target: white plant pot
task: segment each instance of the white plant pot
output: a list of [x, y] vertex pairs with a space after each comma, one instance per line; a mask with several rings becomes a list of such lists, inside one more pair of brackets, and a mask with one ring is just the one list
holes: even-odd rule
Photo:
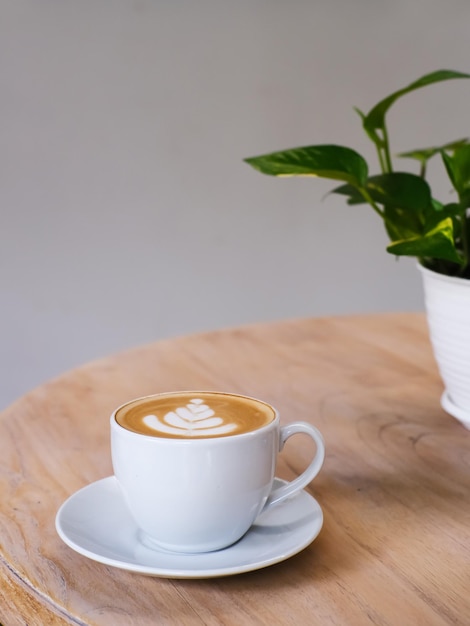
[[470, 280], [443, 275], [418, 265], [423, 277], [424, 292], [427, 317], [431, 342], [438, 367], [445, 386], [445, 391], [441, 398], [441, 404], [444, 410], [461, 422], [466, 428], [470, 429]]

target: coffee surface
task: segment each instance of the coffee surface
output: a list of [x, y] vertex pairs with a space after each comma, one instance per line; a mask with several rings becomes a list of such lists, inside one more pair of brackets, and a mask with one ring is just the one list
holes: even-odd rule
[[275, 412], [268, 404], [240, 396], [222, 393], [200, 392], [181, 392], [166, 394], [135, 400], [120, 408], [116, 414], [116, 421], [125, 428], [134, 432], [157, 437], [180, 438], [185, 439], [221, 437], [240, 434], [256, 430], [272, 422], [275, 417]]

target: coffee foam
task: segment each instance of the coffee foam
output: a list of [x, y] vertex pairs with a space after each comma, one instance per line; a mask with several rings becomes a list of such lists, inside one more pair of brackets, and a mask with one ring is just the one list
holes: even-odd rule
[[116, 421], [126, 429], [139, 433], [159, 437], [188, 439], [220, 437], [245, 433], [269, 424], [275, 417], [274, 409], [262, 402], [241, 396], [212, 392], [182, 392], [142, 398], [131, 402], [119, 409], [116, 414]]

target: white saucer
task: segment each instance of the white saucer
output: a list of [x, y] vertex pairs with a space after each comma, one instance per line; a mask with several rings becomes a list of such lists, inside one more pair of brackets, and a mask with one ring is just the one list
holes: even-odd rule
[[470, 429], [470, 414], [466, 411], [454, 404], [449, 395], [445, 390], [441, 397], [441, 405], [444, 410], [459, 421], [468, 429]]
[[[318, 536], [323, 523], [323, 514], [318, 502], [304, 490], [284, 502], [260, 515], [246, 535], [235, 544], [223, 550], [193, 555], [172, 553], [148, 548], [138, 541], [138, 529], [128, 510], [115, 477], [111, 476], [93, 483], [83, 488], [66, 500], [56, 515], [56, 529], [62, 540], [70, 547], [84, 556], [107, 565], [147, 575], [171, 578], [205, 578], [232, 575], [259, 569], [283, 561], [304, 549]], [[279, 478], [274, 483], [284, 484]]]

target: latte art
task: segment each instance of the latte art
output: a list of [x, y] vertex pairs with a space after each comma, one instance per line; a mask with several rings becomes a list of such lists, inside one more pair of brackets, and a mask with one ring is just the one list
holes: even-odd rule
[[264, 402], [238, 395], [215, 392], [175, 392], [140, 398], [128, 403], [116, 411], [115, 419], [122, 427], [140, 434], [153, 436], [186, 439], [196, 439], [237, 435], [256, 430], [272, 422], [276, 416], [274, 409]]
[[173, 411], [168, 412], [161, 418], [153, 414], [143, 417], [143, 422], [149, 427], [160, 433], [189, 436], [197, 436], [220, 435], [227, 434], [235, 430], [237, 426], [233, 423], [225, 423], [224, 419], [216, 416], [216, 414], [201, 398], [193, 398], [186, 406], [177, 408]]

